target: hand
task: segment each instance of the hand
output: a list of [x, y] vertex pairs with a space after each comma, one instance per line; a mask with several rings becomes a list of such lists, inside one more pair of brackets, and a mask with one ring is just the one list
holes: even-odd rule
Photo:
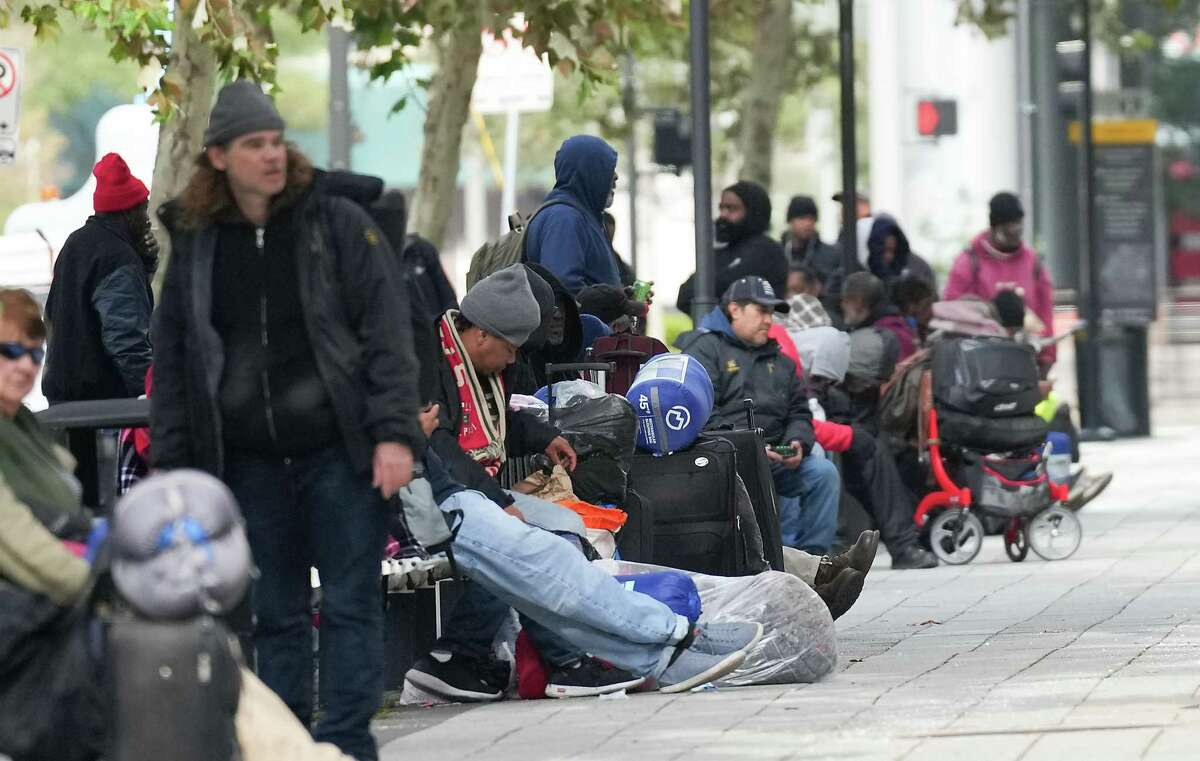
[[516, 518], [525, 524], [526, 521], [524, 514], [514, 505], [510, 505], [510, 506], [503, 508], [504, 512]]
[[774, 463], [783, 463], [786, 459], [777, 453], [769, 446], [764, 448], [769, 462]]
[[569, 472], [573, 472], [577, 464], [577, 455], [565, 438], [559, 436], [552, 440], [545, 450], [545, 453], [554, 465], [560, 465]]
[[372, 486], [379, 489], [383, 497], [387, 499], [412, 480], [413, 462], [412, 453], [408, 446], [394, 442], [381, 442], [376, 445], [373, 460], [373, 477]]
[[802, 445], [798, 442], [789, 442], [793, 448], [795, 455], [788, 457], [782, 459], [782, 463], [785, 468], [792, 470], [799, 468], [803, 460], [804, 456]]
[[419, 413], [419, 421], [422, 429], [426, 437], [431, 436], [438, 426], [438, 417], [440, 406], [436, 403], [431, 403]]

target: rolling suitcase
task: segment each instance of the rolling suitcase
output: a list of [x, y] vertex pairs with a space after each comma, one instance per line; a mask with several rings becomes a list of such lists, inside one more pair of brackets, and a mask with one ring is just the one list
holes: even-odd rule
[[617, 551], [621, 559], [634, 562], [654, 563], [655, 518], [654, 505], [633, 490], [628, 490], [623, 508], [628, 517], [626, 522], [617, 535]]
[[658, 457], [642, 453], [635, 455], [630, 475], [630, 488], [654, 505], [654, 533], [653, 562], [657, 565], [708, 574], [729, 576], [744, 575], [750, 572], [748, 555], [736, 509], [736, 447], [725, 439], [700, 441], [686, 450]]
[[211, 617], [203, 616], [188, 620], [160, 622], [131, 617], [115, 620], [109, 629], [107, 663], [112, 715], [109, 761], [143, 761], [147, 759], [171, 759], [175, 761], [229, 761], [238, 757], [234, 723], [241, 683], [239, 667], [227, 628]]
[[777, 497], [769, 463], [764, 450], [766, 444], [761, 431], [754, 423], [754, 404], [752, 400], [746, 399], [748, 428], [744, 430], [720, 430], [701, 433], [701, 440], [724, 439], [733, 444], [737, 451], [737, 470], [749, 494], [762, 540], [764, 556], [773, 570], [784, 571], [782, 540]]

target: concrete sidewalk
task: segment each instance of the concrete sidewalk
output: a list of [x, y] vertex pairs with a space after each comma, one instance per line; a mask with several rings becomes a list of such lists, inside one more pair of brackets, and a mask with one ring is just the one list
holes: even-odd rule
[[1019, 565], [1006, 560], [999, 537], [990, 538], [979, 558], [971, 565], [924, 571], [891, 572], [883, 553], [857, 606], [838, 623], [842, 650], [838, 672], [820, 684], [733, 689], [678, 696], [635, 695], [623, 700], [517, 701], [473, 708], [408, 709], [378, 724], [383, 760], [482, 758], [488, 761], [571, 759], [659, 760], [848, 758], [863, 759], [1109, 759], [1196, 759], [1200, 750], [1200, 428], [1161, 428], [1156, 438], [1085, 447], [1086, 465], [1117, 472], [1113, 487], [1081, 514], [1086, 532], [1081, 550], [1070, 560], [1048, 563], [1033, 556]]

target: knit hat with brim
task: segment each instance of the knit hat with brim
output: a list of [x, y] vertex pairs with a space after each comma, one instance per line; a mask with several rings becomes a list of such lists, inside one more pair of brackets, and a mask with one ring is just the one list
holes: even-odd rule
[[531, 287], [528, 270], [522, 264], [515, 264], [496, 272], [475, 284], [462, 298], [460, 311], [473, 325], [517, 347], [522, 346], [541, 323], [541, 315], [538, 302]]
[[286, 125], [270, 98], [263, 92], [260, 86], [249, 80], [237, 80], [221, 89], [211, 113], [208, 127], [204, 135], [204, 146], [224, 145], [237, 138], [255, 132], [270, 130], [284, 131]]

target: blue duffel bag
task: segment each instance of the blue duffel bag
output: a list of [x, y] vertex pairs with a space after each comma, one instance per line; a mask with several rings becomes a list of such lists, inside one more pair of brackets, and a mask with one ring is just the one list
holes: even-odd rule
[[685, 573], [671, 570], [632, 575], [618, 575], [614, 577], [627, 589], [645, 594], [665, 604], [676, 614], [684, 616], [694, 623], [698, 620], [701, 614], [701, 599], [696, 585], [693, 579]]

